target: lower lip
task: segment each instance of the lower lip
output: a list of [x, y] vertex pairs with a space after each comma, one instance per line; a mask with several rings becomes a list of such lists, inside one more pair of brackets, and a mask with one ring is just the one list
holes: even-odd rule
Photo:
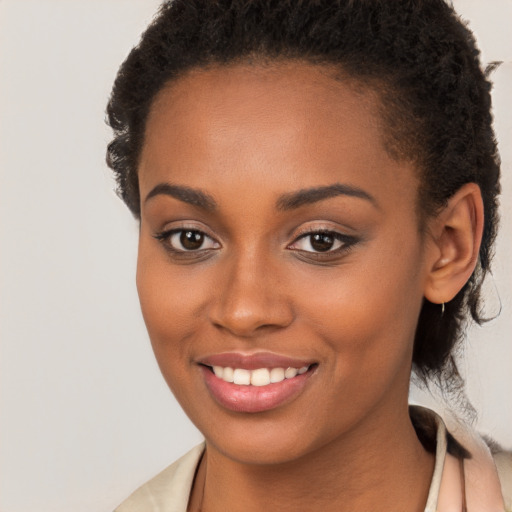
[[215, 376], [209, 367], [200, 366], [207, 387], [214, 399], [222, 406], [228, 409], [236, 412], [251, 413], [256, 413], [271, 410], [291, 401], [297, 397], [304, 389], [313, 371], [310, 369], [306, 372], [290, 379], [286, 379], [278, 383], [274, 383], [264, 386], [238, 385], [226, 382]]

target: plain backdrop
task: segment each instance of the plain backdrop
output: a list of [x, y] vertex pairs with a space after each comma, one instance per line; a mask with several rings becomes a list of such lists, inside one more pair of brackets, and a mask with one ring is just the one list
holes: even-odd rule
[[[134, 281], [137, 235], [137, 224], [113, 191], [114, 185], [104, 161], [105, 147], [111, 135], [104, 123], [106, 101], [117, 69], [160, 3], [155, 0], [0, 0], [0, 283], [1, 377], [0, 484], [0, 512], [109, 512], [133, 490], [199, 441], [200, 435], [188, 421], [163, 382], [153, 358], [139, 309]], [[468, 393], [480, 413], [478, 427], [512, 449], [512, 236], [511, 99], [512, 81], [511, 0], [455, 0], [455, 6], [475, 31], [485, 62], [504, 61], [494, 75], [495, 122], [503, 163], [502, 222], [493, 277], [487, 284], [490, 313], [496, 313], [501, 299], [502, 315], [483, 328], [472, 329], [462, 366], [468, 377]], [[432, 399], [414, 390], [413, 399], [432, 403]]]

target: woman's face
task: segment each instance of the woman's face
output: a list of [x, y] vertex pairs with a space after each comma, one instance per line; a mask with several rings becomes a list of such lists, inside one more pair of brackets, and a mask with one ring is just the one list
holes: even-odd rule
[[161, 371], [182, 407], [213, 447], [234, 459], [247, 462], [272, 463], [288, 461], [346, 439], [367, 435], [406, 410], [414, 331], [421, 306], [427, 266], [416, 213], [417, 182], [412, 164], [394, 161], [385, 150], [376, 96], [330, 77], [324, 70], [303, 64], [282, 64], [271, 67], [221, 67], [188, 73], [158, 94], [148, 119], [146, 137], [140, 162], [141, 220], [137, 283], [143, 314]]

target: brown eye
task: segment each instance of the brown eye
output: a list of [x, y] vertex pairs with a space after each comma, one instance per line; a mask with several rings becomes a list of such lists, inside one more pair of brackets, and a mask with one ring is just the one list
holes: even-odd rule
[[331, 234], [325, 233], [317, 233], [310, 236], [310, 243], [312, 248], [316, 251], [320, 252], [324, 252], [332, 249], [333, 245], [334, 245], [335, 239]]
[[205, 236], [204, 234], [198, 231], [182, 231], [180, 237], [180, 242], [182, 247], [186, 250], [196, 250], [200, 249], [203, 244]]
[[193, 229], [177, 229], [173, 230], [167, 231], [155, 235], [155, 238], [161, 242], [167, 249], [175, 253], [197, 252], [220, 248], [220, 244], [202, 231]]
[[346, 241], [342, 235], [333, 232], [313, 232], [304, 235], [294, 242], [290, 248], [306, 252], [317, 253], [334, 252], [345, 245], [349, 245], [348, 236]]
[[353, 236], [347, 235], [333, 231], [314, 231], [304, 234], [294, 241], [288, 248], [293, 250], [297, 250], [305, 253], [318, 254], [325, 253], [326, 255], [331, 253], [334, 255], [349, 249], [352, 246], [358, 242], [357, 238]]

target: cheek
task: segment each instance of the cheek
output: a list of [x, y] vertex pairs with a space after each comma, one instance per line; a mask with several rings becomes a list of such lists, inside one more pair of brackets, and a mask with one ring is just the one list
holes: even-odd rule
[[302, 303], [308, 311], [304, 314], [336, 356], [335, 360], [341, 374], [350, 375], [358, 374], [362, 377], [369, 374], [386, 373], [388, 377], [402, 367], [409, 368], [416, 325], [423, 298], [419, 246], [402, 244], [402, 254], [398, 255], [393, 245], [368, 251], [367, 255], [341, 267], [335, 279], [324, 279], [322, 289], [307, 295], [308, 299]]
[[175, 266], [170, 265], [166, 256], [140, 242], [137, 266], [137, 286], [141, 308], [154, 353], [161, 372], [168, 386], [185, 411], [190, 414], [190, 408], [194, 401], [190, 398], [199, 395], [200, 390], [196, 388], [197, 384], [190, 376], [193, 375], [194, 341], [197, 337], [198, 324], [197, 320], [201, 307], [200, 302], [205, 292], [204, 288], [187, 276]]
[[167, 366], [178, 366], [178, 361], [182, 364], [184, 360], [190, 360], [192, 346], [190, 341], [193, 337], [198, 325], [197, 319], [200, 317], [207, 286], [203, 279], [191, 275], [191, 266], [181, 267], [169, 264], [165, 254], [160, 250], [144, 240], [141, 235], [137, 265], [137, 288], [143, 316], [156, 357], [164, 375], [167, 373]]

